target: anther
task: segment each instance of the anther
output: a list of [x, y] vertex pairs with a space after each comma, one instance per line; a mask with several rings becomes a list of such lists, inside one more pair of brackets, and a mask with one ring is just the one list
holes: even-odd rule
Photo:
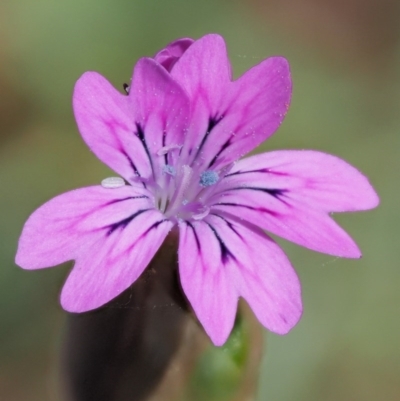
[[207, 170], [202, 173], [200, 177], [200, 182], [199, 182], [201, 186], [206, 187], [213, 185], [218, 182], [219, 178], [219, 176], [217, 172], [209, 170]]
[[163, 171], [164, 173], [169, 175], [174, 176], [176, 175], [176, 170], [174, 166], [170, 165], [167, 164], [163, 166]]

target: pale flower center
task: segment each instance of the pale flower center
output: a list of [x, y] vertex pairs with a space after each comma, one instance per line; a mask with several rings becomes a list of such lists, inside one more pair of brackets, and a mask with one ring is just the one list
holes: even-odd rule
[[[168, 218], [180, 220], [200, 220], [206, 217], [210, 213], [210, 208], [207, 204], [207, 200], [214, 191], [213, 186], [218, 183], [220, 177], [220, 173], [224, 173], [226, 168], [219, 172], [211, 170], [206, 170], [201, 172], [194, 169], [188, 165], [179, 165], [179, 161], [177, 166], [165, 163], [155, 180], [143, 179], [138, 177], [139, 181], [145, 184], [146, 188], [153, 193], [156, 207]], [[102, 180], [101, 185], [105, 188], [111, 189], [123, 187], [126, 183], [122, 177], [110, 177]], [[157, 153], [158, 156], [162, 156], [181, 147], [172, 145], [161, 149]]]
[[189, 219], [200, 220], [207, 216], [210, 210], [205, 201], [210, 190], [209, 188], [218, 182], [220, 176], [217, 172], [209, 170], [204, 171], [200, 174], [188, 165], [184, 165], [177, 169], [174, 166], [168, 165], [163, 166], [163, 175], [157, 184], [159, 188], [158, 192], [157, 203], [159, 210], [168, 218], [174, 217], [178, 219]]

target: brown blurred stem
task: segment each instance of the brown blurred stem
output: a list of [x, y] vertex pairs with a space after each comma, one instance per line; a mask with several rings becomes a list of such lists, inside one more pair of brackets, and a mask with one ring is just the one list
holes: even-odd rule
[[186, 322], [190, 317], [185, 300], [180, 289], [177, 272], [177, 236], [170, 235], [140, 278], [128, 289], [101, 309], [86, 313], [68, 315], [67, 326], [62, 359], [63, 383], [67, 393], [67, 401], [133, 401], [146, 400], [160, 382], [180, 344]]

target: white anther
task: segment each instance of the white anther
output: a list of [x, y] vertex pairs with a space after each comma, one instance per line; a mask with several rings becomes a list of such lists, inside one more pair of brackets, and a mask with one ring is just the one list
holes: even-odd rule
[[125, 182], [123, 178], [119, 177], [108, 177], [110, 178], [106, 178], [101, 181], [101, 185], [105, 188], [107, 188], [112, 189], [121, 187], [125, 185]]
[[174, 144], [176, 145], [171, 145], [165, 146], [158, 150], [157, 153], [158, 156], [161, 156], [166, 154], [173, 150], [178, 149], [179, 149], [183, 146], [181, 145], [180, 145]]

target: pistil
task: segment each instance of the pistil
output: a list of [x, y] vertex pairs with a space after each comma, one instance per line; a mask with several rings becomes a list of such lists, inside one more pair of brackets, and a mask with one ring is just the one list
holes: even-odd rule
[[191, 181], [193, 174], [192, 168], [187, 165], [183, 165], [178, 173], [180, 175], [176, 179], [175, 183], [177, 184], [173, 195], [169, 204], [169, 206], [165, 212], [166, 217], [170, 217], [177, 213], [182, 206], [186, 198], [187, 200], [187, 195], [186, 191]]

